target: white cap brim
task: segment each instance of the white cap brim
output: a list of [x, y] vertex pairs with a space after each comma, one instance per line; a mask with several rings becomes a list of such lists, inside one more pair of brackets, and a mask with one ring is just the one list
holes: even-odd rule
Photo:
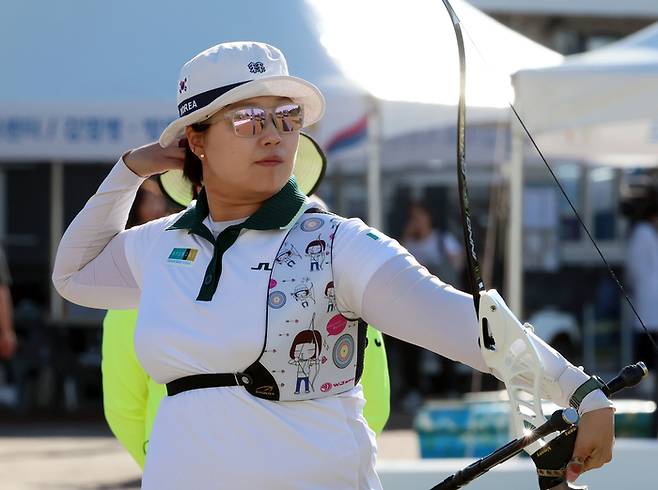
[[325, 110], [325, 100], [319, 89], [311, 83], [298, 77], [288, 76], [276, 76], [253, 80], [228, 91], [217, 98], [207, 105], [183, 116], [170, 123], [160, 136], [159, 143], [162, 147], [166, 147], [183, 138], [185, 126], [205, 121], [225, 106], [247, 99], [263, 96], [270, 96], [287, 97], [303, 106], [304, 110], [304, 127], [310, 126], [322, 118]]

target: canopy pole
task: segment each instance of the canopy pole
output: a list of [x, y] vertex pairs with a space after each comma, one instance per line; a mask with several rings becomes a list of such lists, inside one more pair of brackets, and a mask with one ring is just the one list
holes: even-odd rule
[[521, 319], [523, 315], [523, 237], [522, 233], [523, 219], [523, 187], [524, 175], [523, 171], [524, 147], [524, 135], [520, 127], [514, 120], [510, 122], [511, 135], [511, 155], [508, 167], [509, 193], [509, 202], [506, 269], [505, 279], [506, 283], [506, 294], [511, 310], [515, 312]]
[[368, 224], [373, 227], [381, 230], [382, 226], [381, 193], [381, 163], [380, 158], [381, 124], [378, 100], [373, 96], [367, 96], [368, 120], [368, 161], [367, 184], [368, 216]]
[[[64, 231], [64, 216], [63, 207], [64, 181], [63, 177], [64, 169], [64, 165], [62, 161], [56, 160], [51, 163], [50, 168], [50, 268], [51, 272], [53, 269], [58, 246]], [[64, 302], [62, 297], [58, 294], [51, 280], [50, 282], [50, 320], [61, 321], [64, 315]]]

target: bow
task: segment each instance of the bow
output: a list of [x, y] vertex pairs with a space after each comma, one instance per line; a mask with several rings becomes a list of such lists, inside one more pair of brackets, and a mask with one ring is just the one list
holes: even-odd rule
[[[486, 364], [497, 372], [505, 384], [512, 407], [512, 426], [516, 437], [522, 437], [528, 425], [534, 428], [544, 424], [546, 420], [542, 411], [541, 398], [541, 383], [544, 366], [531, 338], [528, 334], [531, 329], [528, 325], [522, 325], [507, 306], [501, 296], [494, 290], [486, 290], [481, 274], [480, 267], [475, 248], [469, 204], [465, 159], [465, 94], [466, 72], [465, 51], [462, 31], [460, 21], [449, 0], [442, 0], [449, 13], [455, 33], [458, 47], [460, 71], [460, 93], [458, 107], [457, 130], [457, 170], [460, 204], [469, 277], [469, 291], [473, 296], [476, 314], [480, 322], [480, 332], [479, 343]], [[526, 448], [529, 453], [536, 451], [544, 442], [539, 441]]]
[[[503, 380], [511, 402], [512, 428], [518, 441], [527, 440], [530, 444], [522, 444], [536, 463], [543, 457], [540, 449], [549, 444], [553, 447], [555, 454], [560, 453], [569, 457], [575, 442], [575, 429], [565, 432], [559, 436], [555, 432], [545, 433], [541, 429], [551, 425], [543, 414], [541, 401], [542, 383], [545, 367], [536, 347], [531, 325], [521, 323], [507, 306], [501, 296], [494, 290], [486, 290], [481, 276], [480, 267], [475, 250], [470, 213], [465, 165], [465, 91], [466, 71], [464, 43], [460, 21], [449, 0], [442, 0], [450, 16], [457, 41], [460, 69], [460, 92], [457, 123], [457, 166], [460, 203], [469, 276], [469, 285], [480, 326], [479, 343], [485, 363]], [[510, 103], [510, 107], [572, 209], [624, 297], [646, 332], [658, 352], [658, 348], [623, 287], [597, 245], [514, 106]], [[540, 472], [540, 488], [572, 488], [565, 483], [560, 469], [562, 462], [558, 460], [545, 476]], [[642, 372], [638, 380], [646, 373], [646, 368], [637, 365], [637, 372]], [[537, 434], [536, 438], [526, 438], [529, 428]], [[492, 455], [493, 460], [498, 452], [509, 448], [505, 446]], [[445, 488], [453, 488], [449, 482]]]
[[[459, 194], [469, 279], [469, 290], [473, 296], [476, 313], [480, 324], [479, 343], [483, 357], [488, 367], [492, 368], [503, 381], [508, 392], [512, 410], [512, 428], [517, 438], [523, 437], [527, 430], [544, 426], [547, 420], [542, 411], [542, 380], [546, 369], [536, 348], [531, 324], [522, 324], [507, 306], [501, 296], [493, 289], [487, 290], [483, 282], [475, 249], [470, 213], [465, 164], [465, 98], [466, 66], [464, 42], [460, 20], [449, 0], [442, 0], [452, 22], [458, 47], [460, 72], [460, 91], [457, 122], [457, 167]], [[617, 277], [603, 255], [517, 111], [510, 102], [510, 107], [532, 143], [607, 267], [608, 271], [649, 336], [654, 347], [658, 348]], [[526, 447], [525, 451], [532, 455], [557, 436], [556, 432], [544, 436]]]

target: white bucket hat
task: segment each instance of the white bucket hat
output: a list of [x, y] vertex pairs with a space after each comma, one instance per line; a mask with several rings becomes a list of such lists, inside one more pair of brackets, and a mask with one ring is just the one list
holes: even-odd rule
[[303, 106], [304, 114], [304, 128], [320, 120], [325, 111], [325, 101], [319, 89], [308, 81], [288, 75], [287, 63], [283, 54], [279, 49], [264, 43], [245, 41], [219, 44], [203, 51], [186, 63], [181, 70], [177, 90], [178, 119], [169, 124], [159, 138], [160, 146], [165, 147], [183, 137], [185, 127], [192, 124], [202, 122], [227, 105], [246, 99], [261, 96], [274, 96], [287, 97]]

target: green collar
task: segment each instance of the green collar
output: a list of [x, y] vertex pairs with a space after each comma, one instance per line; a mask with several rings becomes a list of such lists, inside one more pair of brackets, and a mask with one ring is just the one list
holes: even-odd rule
[[[301, 211], [306, 196], [299, 190], [294, 175], [279, 192], [264, 202], [262, 206], [241, 225], [245, 228], [255, 230], [287, 229], [293, 223]], [[214, 238], [203, 222], [209, 214], [209, 207], [205, 188], [203, 188], [198, 197], [195, 204], [186, 210], [167, 230], [186, 229], [193, 233], [208, 239], [214, 243]]]

